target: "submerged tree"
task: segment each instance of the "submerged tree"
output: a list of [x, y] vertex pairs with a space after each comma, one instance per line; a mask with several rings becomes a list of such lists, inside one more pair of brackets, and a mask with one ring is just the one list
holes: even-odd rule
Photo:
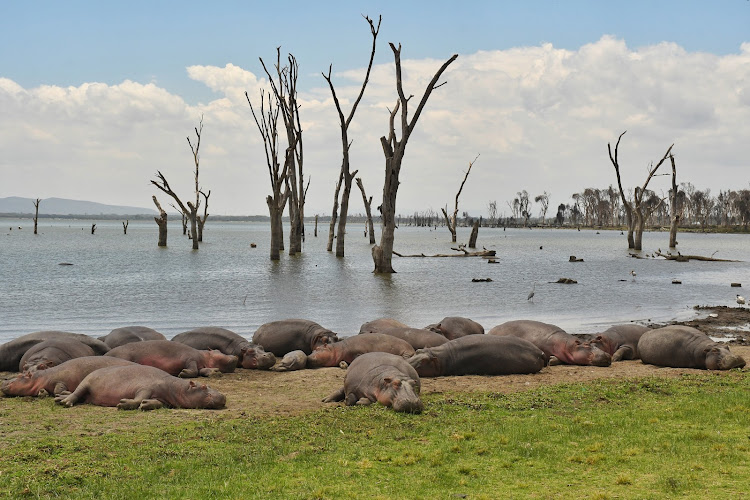
[[302, 130], [299, 113], [299, 105], [297, 101], [297, 82], [299, 66], [293, 54], [288, 54], [288, 66], [281, 66], [280, 46], [277, 50], [277, 61], [275, 65], [276, 74], [275, 79], [268, 70], [262, 58], [260, 60], [264, 70], [269, 79], [269, 83], [276, 101], [277, 113], [281, 115], [285, 127], [288, 145], [285, 156], [286, 182], [288, 188], [290, 225], [289, 254], [293, 255], [302, 251], [302, 242], [304, 238], [304, 207], [308, 185], [304, 185]]
[[332, 65], [329, 66], [328, 75], [322, 74], [328, 84], [337, 110], [340, 122], [342, 150], [343, 154], [341, 167], [341, 171], [335, 192], [334, 206], [332, 214], [331, 228], [329, 234], [329, 243], [328, 252], [332, 249], [333, 230], [336, 218], [336, 212], [339, 205], [338, 197], [342, 182], [344, 189], [341, 196], [340, 209], [340, 216], [338, 220], [338, 225], [336, 249], [336, 257], [343, 257], [345, 252], [345, 229], [347, 221], [349, 199], [352, 186], [352, 180], [356, 175], [358, 171], [350, 172], [350, 166], [349, 149], [351, 145], [348, 135], [348, 130], [357, 108], [363, 96], [370, 74], [374, 58], [377, 38], [382, 18], [380, 17], [376, 28], [371, 19], [365, 15], [365, 19], [369, 24], [372, 36], [372, 45], [370, 57], [365, 77], [358, 96], [353, 104], [348, 116], [345, 118], [331, 79]]
[[370, 244], [375, 244], [374, 224], [373, 222], [371, 210], [372, 200], [372, 195], [368, 198], [366, 194], [362, 179], [358, 177], [356, 178], [356, 182], [361, 192], [363, 198], [363, 202], [365, 207], [369, 236], [369, 240]]
[[[428, 84], [410, 121], [408, 115], [408, 103], [412, 96], [406, 97], [403, 88], [401, 62], [401, 44], [396, 48], [395, 44], [389, 43], [394, 55], [396, 72], [396, 83], [398, 98], [394, 109], [390, 112], [388, 136], [381, 137], [381, 143], [385, 158], [385, 177], [383, 191], [383, 201], [380, 207], [382, 218], [382, 227], [380, 245], [375, 245], [372, 249], [372, 254], [375, 267], [374, 273], [394, 273], [392, 263], [394, 236], [396, 224], [396, 201], [399, 182], [399, 176], [407, 142], [412, 133], [432, 91], [442, 85], [437, 83], [443, 73], [459, 54], [455, 54], [442, 65]], [[397, 139], [394, 121], [399, 109], [401, 110], [401, 137]]]
[[199, 150], [201, 142], [201, 137], [203, 125], [203, 117], [200, 118], [199, 127], [195, 127], [197, 139], [194, 146], [188, 135], [187, 140], [193, 155], [195, 168], [194, 172], [195, 190], [195, 203], [188, 201], [185, 205], [181, 200], [177, 194], [173, 191], [165, 177], [160, 171], [157, 171], [157, 180], [151, 180], [152, 184], [172, 198], [178, 206], [180, 211], [190, 220], [191, 228], [190, 234], [192, 241], [192, 248], [196, 251], [199, 247], [199, 237], [197, 228], [198, 212], [200, 205], [200, 195], [205, 195], [201, 190], [199, 184]]
[[674, 155], [670, 154], [669, 157], [671, 162], [672, 172], [672, 188], [670, 192], [670, 225], [669, 248], [675, 248], [677, 244], [677, 230], [680, 217], [678, 211], [678, 192], [676, 180], [676, 168]]
[[278, 123], [279, 105], [274, 106], [270, 92], [267, 96], [268, 106], [266, 110], [266, 98], [261, 90], [261, 104], [258, 117], [246, 91], [246, 97], [258, 129], [263, 139], [272, 192], [266, 199], [269, 210], [271, 229], [270, 260], [279, 260], [283, 242], [282, 214], [289, 196], [288, 173], [294, 161], [294, 154], [293, 147], [287, 148], [283, 168], [279, 165], [278, 154]]
[[37, 235], [38, 234], [37, 230], [38, 220], [39, 205], [41, 200], [38, 197], [33, 203], [35, 207], [34, 225], [34, 229], [33, 234]]
[[159, 211], [160, 215], [159, 217], [154, 217], [155, 222], [156, 222], [159, 229], [158, 236], [158, 247], [167, 247], [167, 214], [162, 208], [155, 195], [151, 197], [153, 201]]
[[549, 201], [550, 193], [544, 191], [542, 194], [538, 195], [534, 198], [534, 201], [541, 204], [541, 221], [542, 225], [544, 225], [549, 205]]
[[462, 191], [472, 167], [480, 155], [478, 154], [473, 161], [470, 162], [460, 187], [455, 197], [455, 205], [452, 217], [449, 217], [447, 211], [447, 204], [445, 208], [441, 208], [445, 219], [446, 224], [451, 234], [451, 240], [454, 244], [457, 240], [456, 232], [459, 197]]

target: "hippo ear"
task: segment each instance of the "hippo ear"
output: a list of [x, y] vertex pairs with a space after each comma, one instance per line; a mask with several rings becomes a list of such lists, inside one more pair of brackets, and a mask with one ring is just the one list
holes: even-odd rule
[[189, 388], [192, 389], [196, 387], [196, 383], [192, 380], [190, 380], [189, 383]]
[[591, 340], [600, 342], [604, 340], [603, 336], [602, 335], [598, 335], [593, 339]]

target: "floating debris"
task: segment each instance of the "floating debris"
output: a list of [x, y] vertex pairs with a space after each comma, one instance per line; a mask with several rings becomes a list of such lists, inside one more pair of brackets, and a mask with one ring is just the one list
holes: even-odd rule
[[740, 287], [742, 286], [741, 283], [735, 282], [733, 282], [729, 285], [732, 287]]
[[555, 282], [552, 283], [567, 284], [575, 284], [579, 283], [575, 280], [570, 278], [560, 278]]
[[675, 279], [674, 279], [670, 282], [673, 284], [682, 284], [682, 281]]
[[490, 278], [474, 278], [473, 277], [472, 282], [491, 282], [494, 281]]
[[64, 262], [60, 263], [57, 265], [64, 266], [72, 266], [75, 264]]
[[576, 256], [572, 255], [569, 258], [569, 262], [582, 262], [584, 261], [583, 258], [577, 258]]

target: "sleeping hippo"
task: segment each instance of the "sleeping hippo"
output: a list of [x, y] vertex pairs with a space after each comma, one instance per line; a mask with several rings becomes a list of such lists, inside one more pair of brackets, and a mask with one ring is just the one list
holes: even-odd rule
[[134, 364], [133, 362], [109, 356], [87, 356], [72, 359], [47, 369], [31, 372], [25, 372], [12, 379], [3, 381], [0, 386], [0, 390], [7, 396], [41, 396], [67, 394], [76, 389], [79, 384], [89, 373], [104, 367], [130, 365]]
[[219, 351], [199, 350], [183, 344], [166, 340], [152, 340], [126, 344], [112, 349], [106, 355], [123, 359], [159, 368], [170, 374], [185, 378], [215, 375], [219, 372], [230, 373], [237, 367], [238, 357], [224, 354]]
[[268, 369], [275, 364], [276, 359], [273, 354], [264, 350], [262, 346], [250, 342], [238, 334], [227, 329], [216, 327], [200, 327], [177, 335], [170, 340], [184, 344], [200, 350], [217, 350], [226, 354], [238, 356], [240, 367], [248, 369]]
[[696, 368], [714, 370], [728, 370], [734, 368], [743, 368], [746, 364], [744, 359], [740, 356], [730, 352], [729, 347], [711, 340], [707, 335], [692, 327], [672, 325], [661, 328], [651, 330], [643, 334], [639, 341], [638, 346], [642, 362], [659, 366], [679, 368]]
[[368, 352], [386, 352], [406, 358], [411, 357], [415, 351], [411, 345], [406, 341], [392, 336], [379, 333], [364, 333], [349, 337], [337, 342], [320, 347], [307, 356], [307, 364], [308, 368], [330, 367], [341, 366], [342, 362], [349, 364], [357, 357]]
[[270, 369], [273, 371], [279, 371], [279, 372], [300, 370], [306, 368], [307, 356], [302, 350], [297, 350], [288, 353], [276, 364]]
[[98, 369], [86, 376], [71, 394], [56, 396], [55, 401], [59, 404], [70, 407], [78, 403], [86, 403], [101, 406], [115, 406], [119, 409], [128, 410], [134, 409], [151, 410], [167, 406], [177, 408], [197, 408], [216, 409], [225, 407], [226, 398], [223, 394], [202, 384], [198, 384], [175, 377], [155, 367], [134, 364], [129, 366], [115, 366]]
[[387, 407], [392, 407], [395, 411], [413, 413], [421, 413], [423, 406], [419, 396], [420, 390], [420, 382], [418, 374], [402, 357], [393, 354], [380, 352], [370, 352], [362, 355], [353, 360], [346, 373], [343, 388], [326, 397], [323, 402], [345, 401], [345, 405], [368, 405], [374, 402], [378, 402]]
[[21, 336], [0, 346], [0, 371], [15, 371], [19, 368], [19, 363], [23, 355], [33, 346], [46, 340], [70, 338], [78, 340], [91, 347], [98, 356], [105, 353], [110, 349], [107, 345], [99, 340], [83, 334], [57, 331], [40, 331]]
[[448, 339], [436, 332], [424, 329], [412, 328], [395, 327], [381, 330], [380, 333], [396, 337], [406, 341], [415, 349], [420, 349], [428, 347], [434, 347], [442, 344], [448, 342]]
[[115, 348], [128, 343], [137, 342], [148, 340], [167, 340], [165, 336], [159, 332], [151, 328], [143, 326], [127, 326], [114, 329], [107, 335], [98, 338], [111, 348]]
[[391, 328], [409, 328], [409, 326], [397, 320], [390, 318], [380, 318], [375, 320], [367, 322], [361, 325], [359, 333], [382, 333], [383, 330]]
[[484, 326], [468, 318], [460, 317], [445, 317], [439, 323], [427, 326], [425, 328], [438, 333], [444, 336], [449, 340], [453, 340], [467, 335], [480, 334], [485, 334]]
[[639, 340], [644, 333], [650, 330], [649, 328], [641, 325], [631, 324], [625, 324], [621, 325], [615, 325], [600, 333], [589, 337], [588, 341], [592, 344], [611, 355], [613, 362], [624, 360], [640, 359], [640, 357], [637, 347]]
[[490, 375], [527, 374], [539, 372], [545, 365], [545, 356], [543, 351], [527, 340], [511, 336], [479, 335], [468, 335], [448, 342], [436, 347], [417, 350], [414, 356], [407, 361], [414, 367], [421, 377], [430, 377], [454, 375]]
[[597, 347], [588, 342], [584, 342], [572, 335], [565, 332], [557, 326], [531, 320], [517, 320], [504, 323], [491, 329], [487, 334], [503, 336], [513, 336], [529, 340], [543, 351], [548, 363], [550, 357], [554, 356], [562, 363], [579, 365], [610, 366], [611, 362], [611, 356]]
[[93, 356], [96, 354], [92, 348], [76, 339], [68, 338], [46, 340], [34, 345], [22, 356], [18, 368], [20, 372], [28, 370], [43, 370], [60, 364], [71, 359], [87, 356]]
[[288, 319], [268, 323], [261, 325], [253, 336], [253, 343], [262, 346], [266, 352], [272, 352], [275, 356], [282, 357], [289, 352], [296, 350], [300, 350], [309, 355], [312, 351], [321, 346], [338, 341], [337, 334], [312, 321], [300, 319]]

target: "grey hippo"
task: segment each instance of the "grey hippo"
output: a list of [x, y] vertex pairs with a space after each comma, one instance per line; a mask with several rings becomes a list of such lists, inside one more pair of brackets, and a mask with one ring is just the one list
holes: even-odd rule
[[742, 357], [731, 352], [728, 346], [716, 342], [702, 332], [692, 327], [676, 325], [672, 325], [652, 330], [643, 334], [638, 344], [642, 362], [659, 366], [682, 368], [696, 368], [714, 370], [727, 370], [735, 368], [743, 368], [746, 363]]
[[414, 354], [415, 350], [407, 341], [389, 335], [378, 333], [362, 333], [344, 339], [338, 342], [320, 347], [307, 356], [307, 364], [308, 368], [330, 367], [341, 366], [341, 362], [349, 363], [362, 354], [369, 352], [385, 352], [408, 358]]
[[484, 327], [480, 324], [468, 318], [453, 316], [444, 318], [439, 323], [427, 326], [426, 328], [436, 332], [451, 340], [468, 335], [481, 334], [485, 333]]
[[151, 328], [143, 326], [127, 326], [114, 329], [107, 335], [98, 338], [111, 348], [115, 348], [128, 343], [150, 340], [167, 340], [165, 336], [159, 332]]
[[393, 354], [380, 352], [370, 352], [357, 357], [350, 365], [345, 375], [343, 388], [326, 397], [323, 402], [345, 401], [345, 405], [367, 405], [377, 402], [398, 412], [419, 413], [423, 410], [423, 404], [419, 396], [421, 387], [418, 374], [402, 357]]
[[218, 350], [225, 354], [238, 356], [239, 366], [246, 369], [268, 369], [274, 365], [276, 361], [274, 354], [265, 351], [262, 346], [250, 342], [240, 335], [227, 329], [216, 327], [201, 327], [175, 335], [171, 340], [187, 345], [200, 350]]
[[23, 356], [31, 347], [46, 340], [61, 339], [75, 339], [91, 347], [97, 355], [105, 354], [110, 348], [103, 342], [87, 335], [74, 333], [50, 330], [52, 331], [40, 331], [24, 335], [8, 342], [4, 344], [0, 345], [0, 371], [16, 371]]
[[289, 352], [296, 350], [301, 350], [309, 355], [312, 351], [321, 346], [338, 341], [337, 334], [312, 321], [301, 319], [288, 319], [271, 322], [261, 325], [253, 336], [253, 343], [262, 346], [265, 351], [273, 353], [276, 357], [282, 357]]
[[215, 375], [219, 372], [230, 373], [236, 368], [238, 360], [236, 356], [223, 354], [219, 351], [198, 350], [183, 344], [166, 340], [153, 340], [126, 344], [110, 350], [106, 355], [123, 359], [159, 368], [170, 374], [185, 378]]

